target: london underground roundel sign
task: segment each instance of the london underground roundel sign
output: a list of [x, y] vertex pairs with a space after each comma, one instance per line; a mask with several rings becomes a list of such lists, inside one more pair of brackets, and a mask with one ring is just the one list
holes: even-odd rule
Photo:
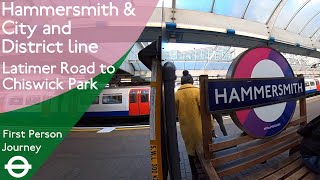
[[305, 89], [303, 77], [295, 77], [293, 72], [289, 64], [283, 55], [279, 52], [269, 47], [257, 47], [248, 50], [238, 56], [232, 63], [227, 74], [227, 79], [223, 80], [208, 80], [207, 88], [208, 94], [208, 104], [209, 112], [214, 113], [227, 111], [231, 112], [231, 116], [236, 125], [245, 132], [250, 135], [257, 138], [267, 138], [279, 134], [287, 126], [293, 115], [296, 107], [296, 100], [301, 97], [305, 96]]
[[[290, 78], [294, 77], [294, 73], [286, 59], [280, 52], [268, 47], [257, 47], [259, 48], [254, 48], [247, 51], [242, 54], [233, 62], [228, 71], [228, 77], [235, 79], [244, 78], [278, 78], [283, 77]], [[232, 115], [235, 122], [240, 128], [250, 135], [257, 137], [270, 137], [279, 133], [287, 126], [293, 115], [296, 107], [296, 100], [294, 99], [286, 102], [265, 106], [235, 111]]]

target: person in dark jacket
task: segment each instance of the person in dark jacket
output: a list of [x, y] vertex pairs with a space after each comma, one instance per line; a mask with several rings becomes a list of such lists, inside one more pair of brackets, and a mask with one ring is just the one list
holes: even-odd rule
[[303, 139], [300, 145], [300, 152], [302, 156], [303, 161], [306, 167], [317, 174], [320, 174], [320, 116], [319, 116], [310, 122], [304, 127], [300, 129], [299, 129], [298, 133], [302, 136], [303, 136]]

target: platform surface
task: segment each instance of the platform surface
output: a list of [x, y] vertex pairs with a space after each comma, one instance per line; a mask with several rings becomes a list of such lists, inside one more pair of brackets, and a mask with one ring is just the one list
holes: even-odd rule
[[[95, 130], [91, 131], [77, 132], [70, 132], [65, 139], [46, 162], [34, 176], [32, 180], [86, 180], [90, 179], [99, 180], [132, 180], [142, 180], [151, 179], [151, 172], [149, 144], [149, 129], [145, 127], [139, 127], [137, 128], [121, 128], [99, 133]], [[185, 147], [178, 126], [178, 145], [180, 153], [180, 163], [182, 179], [191, 180], [191, 172]], [[308, 121], [319, 115], [320, 97], [315, 97], [307, 99], [307, 105]], [[224, 117], [225, 125], [229, 134], [236, 134], [241, 132], [234, 124], [230, 118]], [[253, 171], [265, 167], [281, 159], [281, 156], [271, 160], [266, 164], [260, 165], [254, 168]], [[241, 179], [242, 175], [252, 172], [249, 170], [224, 179]], [[215, 127], [217, 135], [222, 137], [222, 134], [217, 123], [215, 123]]]

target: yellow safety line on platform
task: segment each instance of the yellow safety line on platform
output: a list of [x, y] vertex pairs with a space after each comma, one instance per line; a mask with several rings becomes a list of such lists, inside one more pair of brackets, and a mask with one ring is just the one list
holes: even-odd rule
[[132, 130], [138, 130], [147, 129], [151, 127], [135, 127], [131, 128], [129, 127], [127, 128], [116, 128], [115, 130], [119, 131]]
[[72, 129], [71, 132], [96, 132], [102, 130], [100, 129], [93, 129], [87, 128], [85, 129]]

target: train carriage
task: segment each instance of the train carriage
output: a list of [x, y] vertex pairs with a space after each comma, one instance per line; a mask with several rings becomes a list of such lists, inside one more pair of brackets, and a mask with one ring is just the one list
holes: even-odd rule
[[316, 81], [317, 80], [313, 79], [306, 78], [305, 81], [305, 86], [306, 94], [308, 95], [312, 95], [317, 93], [317, 90]]
[[317, 94], [320, 94], [320, 77], [318, 78], [314, 78], [316, 83], [316, 88]]
[[83, 118], [92, 118], [113, 117], [129, 117], [144, 116], [149, 115], [149, 111], [150, 105], [149, 103], [150, 99], [150, 87], [124, 87], [122, 88], [114, 88], [104, 89], [89, 108], [85, 114], [84, 114]]

